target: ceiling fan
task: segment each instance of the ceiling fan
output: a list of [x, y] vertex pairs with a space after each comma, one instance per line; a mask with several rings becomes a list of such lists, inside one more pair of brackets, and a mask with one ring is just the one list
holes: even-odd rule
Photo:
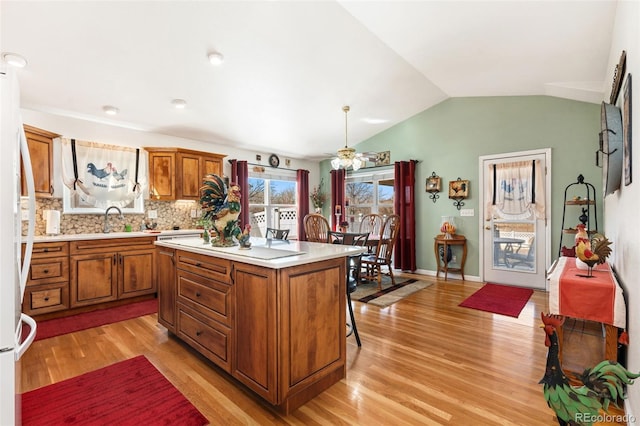
[[[336, 169], [342, 168], [346, 169], [350, 167], [354, 170], [358, 170], [367, 162], [372, 162], [377, 163], [379, 160], [379, 154], [374, 152], [357, 153], [355, 149], [348, 147], [347, 128], [347, 114], [350, 110], [350, 106], [343, 106], [343, 110], [345, 113], [345, 146], [337, 150], [337, 154], [331, 162], [333, 168]], [[334, 154], [326, 154], [330, 156]]]

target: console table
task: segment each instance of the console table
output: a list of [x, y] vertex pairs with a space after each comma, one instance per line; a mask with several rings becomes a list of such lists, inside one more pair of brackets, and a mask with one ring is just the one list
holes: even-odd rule
[[[439, 276], [440, 271], [443, 271], [445, 275], [445, 281], [447, 280], [448, 272], [460, 272], [460, 273], [464, 281], [464, 269], [467, 253], [466, 237], [454, 233], [450, 238], [445, 238], [445, 234], [439, 234], [434, 239], [434, 251], [436, 259], [437, 270], [436, 277]], [[461, 246], [462, 250], [462, 256], [459, 267], [453, 268], [449, 267], [449, 262], [446, 261], [447, 254], [450, 246]], [[439, 253], [439, 246], [443, 246], [444, 259], [441, 259]]]
[[548, 278], [550, 283], [549, 290], [549, 313], [603, 323], [606, 331], [605, 344], [605, 358], [612, 360], [617, 360], [617, 350], [618, 328], [626, 328], [626, 307], [622, 290], [608, 264], [597, 265], [593, 270], [594, 278], [586, 278], [578, 276], [578, 274], [586, 274], [585, 270], [578, 269], [575, 265], [575, 258], [560, 257]]

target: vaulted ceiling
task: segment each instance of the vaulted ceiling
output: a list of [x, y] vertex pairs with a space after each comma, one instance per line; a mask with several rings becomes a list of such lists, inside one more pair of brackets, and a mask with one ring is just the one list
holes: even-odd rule
[[[450, 97], [548, 95], [599, 103], [611, 86], [605, 81], [616, 6], [616, 1], [144, 1], [1, 1], [0, 6], [1, 26], [0, 51], [22, 54], [29, 64], [19, 72], [23, 108], [264, 152], [275, 152], [295, 158], [320, 159], [345, 144], [344, 105], [349, 105], [348, 144], [353, 145]], [[206, 56], [214, 50], [224, 54], [224, 64], [214, 67]], [[120, 113], [113, 117], [104, 115], [103, 105], [117, 106]], [[177, 111], [170, 101], [184, 98], [187, 108]]]

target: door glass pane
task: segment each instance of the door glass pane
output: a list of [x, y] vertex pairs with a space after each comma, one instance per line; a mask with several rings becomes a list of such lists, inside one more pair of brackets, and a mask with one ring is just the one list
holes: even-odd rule
[[504, 269], [522, 272], [535, 272], [536, 259], [535, 258], [535, 220], [503, 220], [493, 219], [493, 267], [496, 269]]

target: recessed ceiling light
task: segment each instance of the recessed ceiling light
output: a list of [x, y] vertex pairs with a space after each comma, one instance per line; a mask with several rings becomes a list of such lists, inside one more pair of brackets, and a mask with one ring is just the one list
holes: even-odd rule
[[182, 99], [175, 99], [171, 101], [171, 104], [177, 109], [182, 109], [186, 108], [186, 101]]
[[119, 110], [118, 108], [111, 106], [103, 106], [103, 108], [102, 108], [105, 113], [109, 115], [114, 115], [118, 114]]
[[8, 53], [3, 53], [2, 57], [3, 61], [10, 65], [18, 68], [22, 68], [26, 67], [27, 63], [26, 59], [20, 55], [18, 54], [12, 53], [6, 52]]
[[220, 53], [215, 51], [208, 54], [208, 58], [211, 64], [217, 66], [222, 64], [224, 60], [224, 56]]

